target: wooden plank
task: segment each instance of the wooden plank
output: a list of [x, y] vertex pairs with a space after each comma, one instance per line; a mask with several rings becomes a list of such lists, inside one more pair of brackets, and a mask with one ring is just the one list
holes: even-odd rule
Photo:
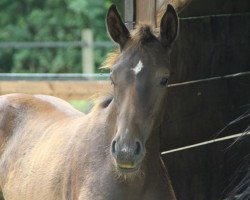
[[132, 30], [134, 27], [135, 14], [134, 10], [135, 12], [134, 8], [135, 10], [134, 4], [134, 0], [125, 0], [124, 3], [125, 12], [124, 13], [125, 24], [128, 29], [128, 30]]
[[154, 0], [136, 0], [136, 24], [149, 24], [153, 27], [157, 26], [156, 25], [156, 18], [155, 14], [156, 6], [156, 1]]
[[107, 93], [111, 90], [111, 86], [109, 81], [0, 81], [0, 95], [14, 93], [38, 94], [43, 94], [55, 96], [66, 100], [73, 99], [89, 99], [99, 95]]

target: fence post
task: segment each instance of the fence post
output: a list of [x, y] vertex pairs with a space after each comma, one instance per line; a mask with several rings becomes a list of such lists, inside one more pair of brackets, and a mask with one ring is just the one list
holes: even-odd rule
[[85, 44], [82, 48], [82, 72], [85, 73], [93, 73], [95, 72], [94, 65], [93, 47], [93, 33], [91, 29], [83, 29], [82, 32], [82, 42], [86, 43]]
[[136, 24], [144, 23], [149, 24], [154, 28], [156, 25], [156, 18], [155, 14], [156, 6], [156, 0], [136, 0]]
[[135, 4], [134, 0], [125, 0], [124, 3], [124, 8], [125, 10], [124, 15], [125, 23], [126, 27], [130, 30], [133, 30], [134, 26], [134, 14], [135, 16], [134, 9], [135, 9], [134, 6], [135, 5], [134, 2]]

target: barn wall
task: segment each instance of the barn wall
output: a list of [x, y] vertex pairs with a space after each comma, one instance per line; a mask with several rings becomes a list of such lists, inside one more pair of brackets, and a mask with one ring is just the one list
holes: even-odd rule
[[213, 16], [195, 19], [186, 19], [180, 20], [180, 28], [179, 37], [173, 50], [171, 57], [172, 70], [173, 70], [172, 82], [180, 82], [222, 75], [235, 73], [250, 70], [250, 51], [249, 47], [250, 43], [250, 13], [248, 14], [238, 14], [230, 16]]
[[[250, 108], [250, 75], [248, 75], [226, 79], [209, 81], [169, 88], [167, 108], [163, 125], [161, 129], [161, 150], [167, 150], [200, 142], [214, 138], [222, 128], [245, 112]], [[172, 76], [171, 83], [175, 83], [220, 76], [242, 72], [250, 71], [250, 13], [240, 13], [231, 15], [184, 19], [180, 19], [180, 34], [177, 43], [174, 47], [172, 54]], [[232, 148], [228, 148], [233, 140], [166, 155], [162, 157], [168, 168], [178, 199], [182, 200], [199, 199], [206, 200], [221, 199], [224, 191], [230, 182], [232, 181], [230, 177], [234, 174], [238, 166], [244, 162], [244, 157], [250, 152], [249, 137], [242, 141]], [[201, 4], [194, 0], [190, 5], [188, 16], [197, 16], [207, 14], [236, 13], [250, 11], [249, 1], [216, 1], [211, 1], [211, 5], [205, 0], [200, 2], [206, 2]], [[250, 119], [249, 117], [244, 120], [231, 126], [221, 133], [220, 136], [229, 135], [243, 131], [250, 125]], [[225, 3], [223, 9], [215, 9], [216, 5], [223, 2]], [[195, 4], [204, 11], [196, 14], [192, 9], [196, 10]], [[208, 9], [214, 12], [204, 12]]]
[[230, 13], [237, 13], [250, 12], [250, 1], [248, 0], [192, 0], [192, 2], [184, 9], [180, 15], [180, 17], [200, 16], [209, 15], [227, 14]]
[[[189, 85], [180, 86], [176, 88], [169, 88], [169, 93], [168, 97], [167, 110], [164, 122], [162, 126], [161, 135], [161, 142], [162, 150], [166, 150], [201, 142], [215, 137], [217, 133], [229, 123], [245, 112], [248, 107], [249, 110], [250, 96], [250, 75], [230, 79], [206, 82]], [[223, 136], [239, 132], [244, 131], [248, 124], [250, 126], [250, 120], [245, 120], [227, 129], [219, 135]]]
[[[189, 21], [185, 20], [181, 22], [181, 29], [179, 38], [172, 54], [172, 68], [173, 73], [171, 82], [175, 83], [220, 76], [242, 72], [250, 71], [250, 15], [242, 15], [202, 18]], [[211, 137], [244, 110], [240, 107], [250, 103], [250, 75], [246, 75], [241, 77], [222, 80], [216, 80], [169, 88], [167, 110], [163, 126], [162, 137], [162, 149], [169, 149], [202, 141]]]

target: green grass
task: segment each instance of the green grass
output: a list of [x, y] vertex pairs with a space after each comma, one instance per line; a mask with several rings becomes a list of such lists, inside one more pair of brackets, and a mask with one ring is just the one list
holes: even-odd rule
[[70, 100], [69, 102], [73, 107], [82, 112], [87, 113], [90, 111], [93, 106], [93, 102], [88, 100]]

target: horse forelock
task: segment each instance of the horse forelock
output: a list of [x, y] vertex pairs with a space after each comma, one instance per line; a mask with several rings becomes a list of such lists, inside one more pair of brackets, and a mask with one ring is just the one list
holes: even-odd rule
[[101, 69], [111, 69], [112, 67], [116, 62], [121, 53], [119, 48], [116, 49], [112, 52], [110, 54], [109, 52], [106, 58], [102, 64], [100, 68]]
[[[138, 25], [137, 25], [133, 31], [131, 31], [131, 36], [128, 42], [127, 46], [128, 50], [130, 48], [140, 48], [140, 46], [149, 41], [153, 39], [156, 39], [157, 29], [154, 33], [152, 30], [150, 25], [142, 24]], [[101, 69], [112, 69], [112, 67], [116, 62], [121, 54], [119, 47], [112, 52], [108, 54], [101, 67]]]
[[150, 25], [144, 24], [139, 24], [131, 33], [131, 41], [130, 45], [134, 47], [139, 47], [143, 44], [151, 40], [156, 38], [152, 30]]

